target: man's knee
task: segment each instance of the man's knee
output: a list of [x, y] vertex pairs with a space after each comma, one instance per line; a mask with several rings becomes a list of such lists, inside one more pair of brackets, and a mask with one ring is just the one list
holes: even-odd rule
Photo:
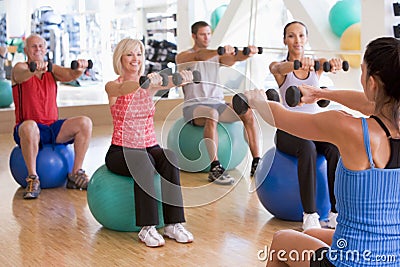
[[18, 129], [18, 134], [21, 140], [22, 139], [26, 139], [39, 138], [40, 134], [39, 128], [36, 122], [32, 120], [29, 120], [22, 122]]

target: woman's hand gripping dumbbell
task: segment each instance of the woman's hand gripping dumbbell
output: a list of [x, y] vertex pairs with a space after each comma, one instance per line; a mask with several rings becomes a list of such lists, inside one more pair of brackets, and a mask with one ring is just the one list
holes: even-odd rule
[[[300, 90], [297, 86], [289, 86], [291, 87], [287, 88], [285, 95], [285, 100], [288, 106], [290, 107], [294, 107], [298, 105], [301, 101], [302, 96], [303, 96], [301, 91]], [[317, 101], [318, 106], [323, 107], [324, 107], [328, 106], [330, 102], [329, 100], [322, 99]], [[326, 87], [322, 86], [321, 89], [326, 89]]]
[[[303, 65], [302, 61], [298, 60], [297, 59], [293, 61], [293, 68], [294, 70], [298, 70], [304, 67], [308, 70], [309, 70], [312, 66], [314, 70], [317, 71], [320, 69], [320, 63], [318, 60], [314, 60], [310, 58], [304, 58], [304, 62], [305, 62]], [[307, 66], [311, 66], [309, 67], [307, 69]]]
[[[248, 111], [249, 107], [248, 102], [246, 97], [243, 93], [239, 93], [235, 95], [234, 95], [232, 99], [232, 105], [234, 110], [238, 115], [242, 115], [246, 113]], [[268, 99], [268, 100], [273, 101], [280, 102], [280, 100], [279, 93], [274, 89], [269, 89], [265, 92]]]
[[[175, 86], [178, 86], [184, 83], [192, 82], [195, 83], [200, 83], [201, 79], [201, 75], [199, 71], [195, 70], [191, 71], [185, 70], [181, 72], [182, 73], [178, 72], [174, 73], [171, 78], [172, 82]], [[161, 72], [156, 75], [150, 77], [148, 76], [141, 76], [139, 79], [139, 83], [142, 89], [148, 89], [150, 85], [151, 84], [160, 86], [164, 87], [168, 86], [170, 79], [170, 77], [165, 73]]]

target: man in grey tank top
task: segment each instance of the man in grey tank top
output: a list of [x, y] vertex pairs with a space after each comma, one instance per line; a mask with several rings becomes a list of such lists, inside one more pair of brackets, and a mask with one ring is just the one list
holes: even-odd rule
[[235, 53], [234, 47], [228, 45], [224, 47], [225, 53], [220, 56], [216, 50], [207, 49], [211, 38], [211, 27], [207, 22], [199, 21], [191, 25], [192, 37], [194, 41], [194, 45], [191, 49], [179, 53], [176, 58], [176, 62], [179, 68], [182, 68], [200, 71], [202, 82], [197, 84], [192, 83], [183, 86], [184, 99], [183, 114], [185, 120], [194, 125], [204, 127], [204, 136], [211, 163], [208, 180], [217, 184], [226, 185], [230, 185], [235, 182], [234, 178], [229, 175], [219, 161], [217, 156], [218, 146], [218, 135], [217, 128], [218, 122], [231, 122], [242, 120], [246, 131], [249, 146], [253, 159], [250, 176], [253, 176], [258, 164], [260, 156], [256, 123], [253, 113], [250, 109], [244, 114], [239, 116], [233, 111], [231, 104], [224, 101], [223, 87], [219, 82], [219, 69], [221, 65], [231, 66], [238, 61], [242, 61], [247, 59], [258, 52], [258, 48], [254, 46], [249, 46], [250, 53], [247, 56], [242, 53]]

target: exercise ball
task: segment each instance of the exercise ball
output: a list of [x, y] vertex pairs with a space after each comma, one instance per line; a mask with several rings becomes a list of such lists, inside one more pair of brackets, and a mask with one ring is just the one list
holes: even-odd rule
[[218, 7], [211, 13], [211, 27], [212, 31], [214, 31], [218, 24], [220, 20], [224, 14], [227, 8], [227, 5], [222, 5]]
[[[48, 144], [39, 149], [39, 152], [36, 161], [37, 174], [39, 176], [41, 188], [54, 188], [64, 186], [67, 180], [67, 175], [72, 171], [74, 160], [74, 151], [71, 145], [58, 144], [54, 145]], [[11, 172], [16, 182], [25, 188], [27, 185], [26, 179], [28, 175], [28, 171], [20, 147], [16, 146], [12, 151], [10, 157], [10, 161], [9, 163]]]
[[[184, 171], [191, 172], [208, 172], [210, 168], [210, 160], [205, 143], [203, 135], [204, 127], [196, 126], [185, 122], [183, 118], [181, 118], [175, 122], [168, 133], [167, 143], [167, 147], [173, 151], [174, 151], [177, 157], [179, 168]], [[218, 158], [223, 167], [228, 170], [233, 169], [242, 162], [248, 151], [248, 145], [244, 137], [244, 128], [242, 123], [238, 121], [239, 122], [227, 123], [218, 123], [217, 131], [218, 133]]]
[[[303, 217], [303, 208], [301, 202], [297, 170], [297, 158], [281, 152], [274, 147], [268, 150], [263, 156], [255, 174], [256, 192], [261, 204], [273, 215], [277, 218], [290, 221], [302, 221]], [[317, 211], [320, 216], [320, 220], [327, 219], [330, 211], [330, 203], [327, 176], [327, 165], [325, 157], [318, 154], [317, 158], [316, 200]]]
[[[343, 33], [340, 39], [340, 49], [343, 50], [361, 50], [361, 23], [355, 23], [347, 28]], [[348, 61], [350, 66], [354, 68], [359, 68], [361, 63], [361, 55], [359, 54], [343, 54], [342, 57], [343, 59]]]
[[361, 21], [361, 0], [342, 0], [335, 3], [330, 10], [329, 15], [329, 21], [331, 29], [336, 36], [341, 37], [343, 33], [347, 28], [353, 24]]
[[[99, 223], [105, 227], [112, 230], [127, 232], [137, 232], [142, 228], [136, 225], [136, 218], [134, 194], [134, 180], [132, 177], [119, 175], [112, 172], [105, 165], [101, 165], [93, 174], [89, 182], [87, 190], [87, 199], [89, 208], [92, 214]], [[161, 199], [161, 182], [159, 174], [155, 174], [154, 179], [157, 199]], [[162, 203], [158, 201], [159, 224], [157, 228], [164, 226]]]
[[9, 106], [13, 103], [12, 91], [11, 86], [11, 82], [8, 80], [2, 79], [4, 80], [0, 80], [0, 108], [10, 107]]

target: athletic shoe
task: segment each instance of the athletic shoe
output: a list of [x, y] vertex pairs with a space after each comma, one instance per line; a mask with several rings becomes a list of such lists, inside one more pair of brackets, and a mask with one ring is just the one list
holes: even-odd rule
[[211, 182], [213, 182], [220, 185], [230, 185], [234, 183], [235, 181], [233, 177], [226, 173], [224, 168], [220, 165], [217, 165], [211, 169], [209, 173], [208, 180]]
[[332, 229], [335, 229], [337, 224], [337, 219], [338, 213], [330, 212], [329, 211], [328, 219], [322, 222], [322, 226], [325, 226]]
[[83, 169], [79, 169], [75, 174], [68, 174], [67, 188], [70, 189], [79, 189], [86, 190], [89, 181], [89, 177], [88, 176]]
[[319, 221], [319, 216], [317, 212], [311, 214], [303, 213], [303, 227], [302, 225], [303, 230], [307, 230], [313, 228], [321, 228], [321, 225]]
[[175, 224], [171, 224], [167, 225], [164, 229], [164, 235], [168, 237], [168, 238], [175, 239], [177, 242], [182, 243], [188, 243], [193, 242], [193, 235], [188, 231], [187, 231], [181, 223], [177, 223]]
[[164, 239], [158, 232], [155, 227], [156, 226], [143, 226], [138, 234], [139, 239], [147, 245], [145, 246], [152, 247], [157, 247], [162, 246], [165, 244], [165, 240]]
[[23, 197], [25, 199], [36, 199], [39, 195], [41, 191], [39, 178], [38, 177], [37, 175], [30, 175], [26, 178], [27, 184]]

